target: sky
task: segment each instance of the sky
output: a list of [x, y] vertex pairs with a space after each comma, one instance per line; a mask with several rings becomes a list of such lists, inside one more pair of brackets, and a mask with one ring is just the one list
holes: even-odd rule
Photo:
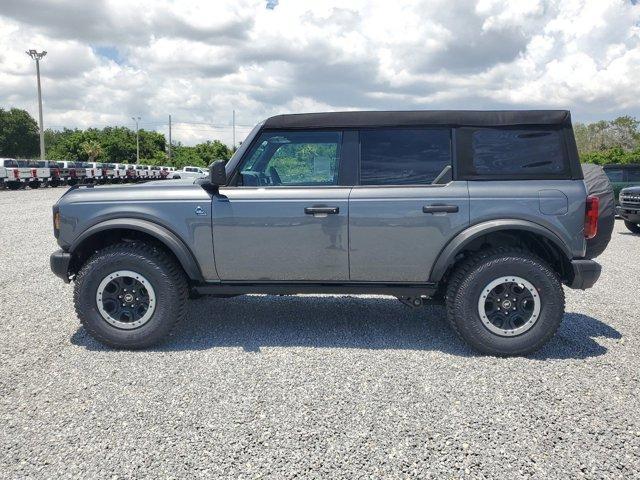
[[168, 115], [173, 115], [173, 140], [190, 145], [212, 138], [232, 144], [232, 110], [236, 111], [237, 141], [242, 140], [253, 124], [274, 114], [345, 110], [570, 108], [575, 121], [588, 122], [627, 114], [640, 117], [640, 6], [634, 0], [392, 0], [376, 1], [232, 0], [0, 0], [0, 108], [23, 107], [37, 119], [35, 64], [24, 51], [33, 48], [48, 52], [41, 65], [45, 128], [133, 126], [132, 117], [141, 117], [140, 127], [167, 133]]

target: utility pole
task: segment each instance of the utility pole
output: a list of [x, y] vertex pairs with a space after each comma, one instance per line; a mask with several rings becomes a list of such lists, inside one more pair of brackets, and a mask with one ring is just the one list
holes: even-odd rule
[[232, 151], [235, 151], [236, 140], [235, 123], [235, 110], [233, 110], [232, 113], [233, 134], [233, 142]]
[[136, 154], [137, 162], [135, 163], [139, 164], [140, 160], [139, 149], [139, 120], [141, 120], [141, 117], [137, 116], [139, 117], [130, 117], [135, 121], [136, 127]]
[[40, 152], [40, 156], [41, 160], [45, 159], [44, 131], [43, 126], [42, 97], [41, 92], [40, 70], [39, 67], [39, 61], [45, 57], [47, 53], [46, 51], [38, 52], [34, 49], [31, 49], [25, 52], [36, 62], [37, 82], [38, 101], [39, 107]]
[[171, 162], [172, 156], [172, 125], [171, 116], [169, 113], [169, 137], [168, 156], [169, 162]]

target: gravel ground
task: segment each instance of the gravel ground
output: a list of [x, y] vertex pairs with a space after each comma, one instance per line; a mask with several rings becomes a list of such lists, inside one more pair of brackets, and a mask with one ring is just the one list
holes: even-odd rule
[[557, 336], [540, 352], [531, 358], [501, 359], [477, 356], [451, 334], [440, 306], [413, 310], [390, 298], [317, 296], [204, 299], [191, 302], [188, 319], [163, 347], [141, 352], [113, 352], [94, 342], [80, 327], [72, 308], [72, 289], [50, 273], [47, 255], [57, 247], [52, 236], [50, 207], [63, 190], [0, 191], [0, 427], [0, 478], [130, 478], [134, 477], [319, 478], [640, 478], [640, 421], [639, 382], [640, 342], [638, 276], [640, 269], [640, 237], [629, 234], [619, 222], [609, 249], [600, 259], [605, 269], [600, 282], [590, 292], [567, 291], [567, 313]]

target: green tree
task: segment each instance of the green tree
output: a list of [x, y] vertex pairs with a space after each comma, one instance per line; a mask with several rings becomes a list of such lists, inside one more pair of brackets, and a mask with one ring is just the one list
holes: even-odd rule
[[88, 140], [83, 142], [81, 146], [84, 152], [87, 156], [89, 162], [94, 162], [103, 155], [103, 150], [101, 144], [96, 140]]
[[9, 110], [0, 109], [0, 156], [9, 157], [26, 158], [38, 156], [39, 150], [39, 130], [36, 121], [24, 110], [13, 108]]

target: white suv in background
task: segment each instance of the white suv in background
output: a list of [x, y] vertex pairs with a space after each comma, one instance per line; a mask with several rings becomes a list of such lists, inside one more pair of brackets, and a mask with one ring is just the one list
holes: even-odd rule
[[181, 170], [175, 171], [171, 176], [172, 179], [189, 178], [195, 179], [198, 178], [203, 178], [208, 176], [208, 171], [204, 168], [192, 166], [186, 166]]

